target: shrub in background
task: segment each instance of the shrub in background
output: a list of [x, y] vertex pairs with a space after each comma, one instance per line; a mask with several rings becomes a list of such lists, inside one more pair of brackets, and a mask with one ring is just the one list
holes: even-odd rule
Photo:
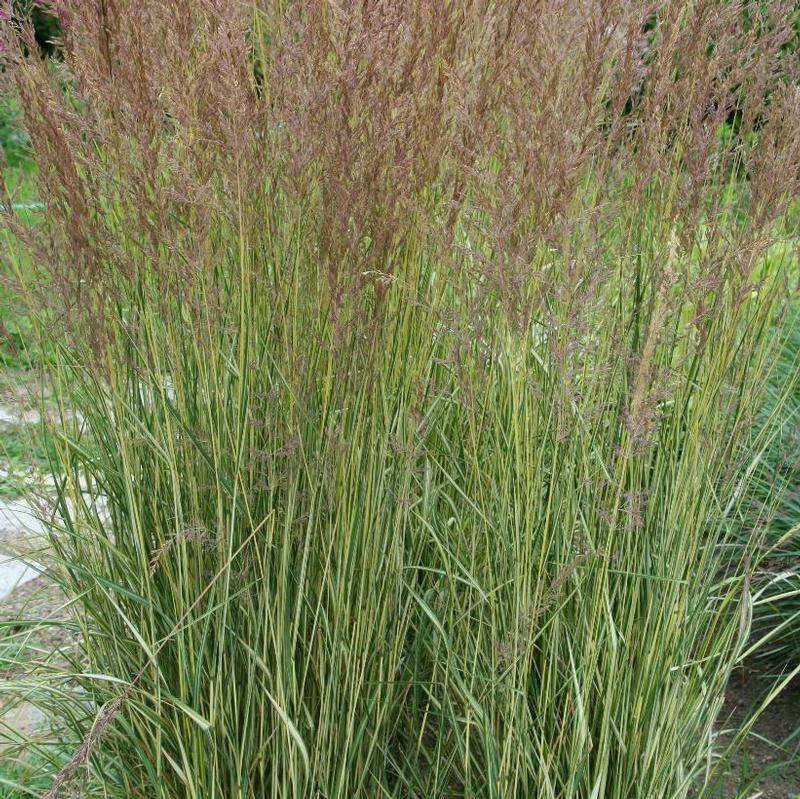
[[6, 164], [10, 167], [17, 167], [25, 163], [28, 143], [25, 133], [21, 126], [21, 116], [13, 99], [9, 97], [2, 97], [0, 101], [0, 143]]
[[[48, 56], [53, 56], [57, 51], [56, 42], [59, 35], [58, 17], [49, 4], [27, 0], [15, 0], [0, 7], [0, 21], [14, 24], [18, 19], [29, 19], [35, 32], [36, 51]], [[7, 167], [12, 169], [20, 167], [29, 168], [29, 142], [21, 120], [21, 113], [17, 106], [16, 99], [8, 90], [8, 86], [0, 84], [0, 145]]]
[[[710, 771], [714, 724], [726, 681], [749, 636], [750, 578], [760, 550], [730, 546], [749, 509], [751, 475], [771, 436], [771, 424], [754, 425], [779, 339], [772, 334], [788, 301], [785, 211], [800, 181], [800, 104], [783, 3], [759, 4], [759, 25], [744, 26], [738, 3], [591, 3], [578, 15], [572, 3], [343, 3], [194, 0], [177, 20], [169, 1], [60, 3], [65, 59], [54, 72], [30, 53], [31, 30], [8, 31], [5, 56], [22, 98], [47, 213], [33, 230], [8, 211], [5, 222], [34, 264], [7, 254], [32, 312], [60, 343], [52, 373], [64, 405], [57, 433], [61, 469], [51, 542], [83, 636], [71, 670], [42, 670], [29, 694], [54, 716], [52, 735], [83, 742], [55, 780], [51, 796], [79, 777], [87, 795], [175, 797], [684, 797]], [[743, 112], [735, 132], [718, 135], [733, 105]]]
[[772, 508], [767, 518], [762, 518], [760, 525], [749, 525], [742, 530], [741, 547], [746, 547], [753, 528], [759, 528], [764, 557], [755, 581], [754, 628], [758, 645], [754, 650], [767, 668], [781, 670], [794, 668], [800, 661], [800, 506], [797, 477], [800, 466], [800, 406], [797, 388], [787, 397], [783, 394], [798, 368], [797, 358], [800, 351], [800, 330], [795, 312], [788, 322], [789, 333], [784, 346], [778, 355], [765, 415], [769, 416], [776, 403], [780, 404], [779, 425], [772, 444], [765, 453], [763, 466], [759, 471], [753, 499], [755, 515], [760, 516], [765, 506]]

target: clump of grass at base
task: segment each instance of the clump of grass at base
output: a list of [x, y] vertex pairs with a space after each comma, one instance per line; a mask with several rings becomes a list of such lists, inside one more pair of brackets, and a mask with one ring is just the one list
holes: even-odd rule
[[[761, 26], [743, 23], [737, 7], [658, 3], [654, 28], [635, 7], [599, 6], [578, 17], [570, 4], [353, 6], [193, 3], [184, 38], [176, 41], [171, 3], [118, 3], [114, 25], [98, 25], [93, 9], [76, 5], [64, 28], [64, 66], [58, 77], [9, 41], [10, 63], [25, 109], [47, 213], [34, 231], [9, 214], [8, 227], [38, 260], [26, 271], [10, 256], [34, 320], [59, 326], [51, 378], [65, 408], [56, 444], [62, 469], [52, 544], [83, 635], [78, 676], [86, 719], [64, 700], [86, 741], [54, 782], [51, 797], [78, 778], [89, 796], [210, 797], [685, 797], [705, 772], [725, 683], [749, 636], [749, 583], [759, 550], [730, 546], [750, 504], [749, 477], [771, 438], [772, 424], [755, 426], [778, 341], [771, 334], [786, 301], [783, 260], [765, 257], [774, 237], [791, 235], [783, 210], [798, 186], [797, 97], [781, 54], [781, 7], [769, 5]], [[736, 137], [716, 134], [733, 102], [744, 118]], [[741, 73], [754, 79], [735, 86], [723, 78]]]

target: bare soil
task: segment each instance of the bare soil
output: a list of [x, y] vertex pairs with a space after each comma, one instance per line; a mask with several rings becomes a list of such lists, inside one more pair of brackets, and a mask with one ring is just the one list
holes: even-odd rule
[[[798, 799], [800, 795], [800, 676], [792, 681], [782, 693], [777, 696], [761, 715], [728, 766], [720, 787], [714, 795], [720, 799], [729, 799], [740, 795], [762, 799]], [[725, 729], [737, 729], [745, 722], [764, 700], [776, 678], [743, 668], [735, 673], [728, 686], [725, 704], [721, 713], [718, 726]]]

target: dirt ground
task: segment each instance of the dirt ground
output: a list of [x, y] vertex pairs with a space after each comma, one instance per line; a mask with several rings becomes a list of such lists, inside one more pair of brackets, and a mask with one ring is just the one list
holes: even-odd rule
[[[800, 677], [798, 677], [771, 703], [759, 718], [730, 764], [722, 784], [715, 795], [719, 799], [729, 799], [740, 795], [754, 799], [798, 799], [800, 795]], [[727, 729], [736, 728], [745, 721], [763, 700], [772, 683], [770, 679], [752, 670], [743, 668], [734, 674], [726, 692], [726, 699], [719, 721], [719, 727]]]

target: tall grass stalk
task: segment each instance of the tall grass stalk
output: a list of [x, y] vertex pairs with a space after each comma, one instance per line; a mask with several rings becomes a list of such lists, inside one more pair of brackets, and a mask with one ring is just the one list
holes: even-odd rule
[[748, 642], [757, 546], [730, 546], [749, 513], [750, 485], [772, 428], [754, 425], [779, 339], [772, 334], [788, 299], [785, 209], [799, 181], [792, 65], [784, 60], [780, 4], [764, 4], [759, 20], [717, 4], [590, 4], [582, 17], [566, 4], [365, 4], [192, 2], [176, 28], [170, 2], [61, 4], [65, 61], [51, 69], [29, 54], [24, 26], [9, 33], [6, 52], [26, 113], [48, 212], [34, 231], [5, 216], [34, 266], [6, 254], [33, 312], [57, 343], [52, 377], [62, 404], [57, 436], [59, 470], [51, 542], [80, 633], [80, 651], [69, 667], [40, 671], [31, 696], [57, 697], [67, 713], [53, 729], [76, 744], [49, 797], [78, 784], [86, 795], [121, 797], [553, 797], [685, 797], [711, 772], [715, 722], [729, 673]]

